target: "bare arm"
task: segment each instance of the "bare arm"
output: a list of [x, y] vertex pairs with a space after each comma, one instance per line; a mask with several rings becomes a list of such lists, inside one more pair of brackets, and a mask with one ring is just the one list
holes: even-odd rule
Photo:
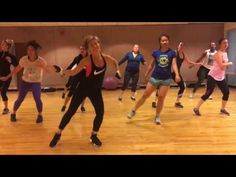
[[119, 71], [119, 65], [116, 59], [112, 57], [109, 55], [103, 54], [104, 57], [107, 63], [111, 63], [116, 69], [116, 71]]
[[[198, 62], [201, 62], [206, 55], [208, 53], [204, 52], [200, 57], [201, 58], [198, 58], [195, 62], [195, 64], [202, 64]], [[190, 63], [192, 64], [188, 67], [191, 68], [194, 66], [194, 63]]]
[[23, 67], [22, 67], [18, 64], [11, 72], [7, 77], [9, 78], [13, 75], [18, 73]]
[[55, 68], [51, 65], [50, 65], [44, 60], [40, 60], [39, 67], [40, 67], [46, 71], [47, 72], [55, 72]]
[[191, 61], [186, 55], [184, 52], [184, 61], [188, 64], [197, 65], [201, 65], [203, 63], [199, 63]]
[[107, 63], [111, 63], [116, 69], [116, 75], [115, 76], [119, 79], [121, 79], [121, 72], [120, 74], [119, 64], [115, 58], [114, 58], [109, 55], [103, 54], [104, 57]]
[[198, 58], [195, 62], [197, 63], [203, 60], [203, 59], [206, 55], [208, 53], [204, 52], [200, 57], [201, 58]]
[[150, 64], [149, 64], [145, 74], [145, 77], [146, 79], [154, 67], [155, 63], [155, 60], [153, 59]]
[[64, 69], [63, 74], [70, 76], [73, 76], [80, 72], [86, 67], [88, 66], [90, 62], [87, 56], [86, 58], [82, 59], [80, 63], [79, 63], [75, 69], [72, 70], [68, 69], [70, 70], [65, 70]]
[[178, 82], [180, 81], [180, 78], [177, 66], [176, 62], [176, 58], [173, 58], [172, 65], [172, 67], [175, 73], [175, 81]]
[[16, 74], [22, 69], [24, 68], [22, 67], [18, 64], [17, 67], [16, 67], [12, 70], [11, 75]]
[[47, 72], [55, 72], [55, 67], [54, 69], [53, 65], [48, 65], [43, 67], [42, 68]]

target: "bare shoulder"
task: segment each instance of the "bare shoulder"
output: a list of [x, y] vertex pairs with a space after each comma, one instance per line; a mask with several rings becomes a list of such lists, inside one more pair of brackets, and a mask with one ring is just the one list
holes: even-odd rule
[[110, 56], [110, 55], [102, 53], [102, 56], [105, 58], [114, 58]]
[[38, 56], [39, 61], [47, 62], [46, 61], [46, 59], [40, 56]]
[[213, 55], [216, 57], [218, 57], [222, 55], [222, 52], [218, 51]]
[[91, 57], [87, 56], [85, 57], [81, 60], [81, 62], [82, 64], [87, 66], [88, 65], [89, 65], [91, 61], [90, 62], [90, 58]]

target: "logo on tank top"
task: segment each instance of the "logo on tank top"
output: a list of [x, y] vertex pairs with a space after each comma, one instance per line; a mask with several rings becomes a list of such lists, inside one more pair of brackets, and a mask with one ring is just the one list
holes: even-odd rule
[[168, 66], [169, 62], [168, 55], [160, 55], [159, 60], [159, 64], [157, 64], [161, 67], [165, 67]]
[[94, 70], [94, 75], [97, 75], [105, 71], [105, 68], [99, 71]]
[[12, 59], [8, 56], [5, 57], [5, 59], [9, 62], [7, 63], [12, 63]]
[[207, 64], [211, 66], [213, 65], [214, 55], [216, 53], [209, 53], [208, 59], [208, 63]]

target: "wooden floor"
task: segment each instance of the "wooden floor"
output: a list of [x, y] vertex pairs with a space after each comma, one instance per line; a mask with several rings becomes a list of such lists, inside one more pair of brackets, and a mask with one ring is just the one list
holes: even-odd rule
[[[227, 106], [231, 116], [227, 117], [220, 114], [221, 96], [219, 89], [216, 89], [213, 95], [213, 99], [206, 102], [202, 107], [201, 112], [204, 115], [199, 118], [193, 115], [192, 109], [204, 91], [204, 88], [199, 89], [194, 99], [189, 99], [190, 88], [186, 90], [185, 95], [182, 100], [185, 109], [178, 109], [173, 106], [178, 88], [171, 88], [166, 99], [166, 103], [161, 116], [162, 122], [161, 126], [155, 125], [153, 121], [156, 110], [151, 107], [151, 103], [154, 97], [154, 93], [139, 110], [133, 120], [126, 119], [127, 111], [131, 110], [135, 102], [130, 100], [130, 91], [126, 91], [123, 101], [119, 102], [117, 98], [120, 91], [103, 91], [103, 95], [105, 104], [105, 114], [104, 119], [99, 136], [103, 142], [103, 146], [99, 148], [92, 146], [88, 141], [90, 135], [94, 113], [93, 108], [88, 100], [86, 103], [86, 112], [82, 114], [79, 110], [65, 130], [59, 143], [56, 148], [51, 149], [48, 145], [63, 115], [60, 111], [63, 101], [61, 98], [61, 92], [47, 93], [43, 93], [42, 97], [44, 104], [44, 123], [40, 125], [35, 123], [36, 115], [36, 110], [34, 101], [31, 93], [29, 93], [19, 110], [17, 115], [18, 121], [12, 124], [9, 119], [10, 115], [0, 115], [0, 154], [236, 154], [236, 89], [231, 89], [230, 99]], [[9, 92], [10, 109], [17, 96], [17, 92]], [[138, 90], [137, 99], [141, 96], [144, 90]], [[2, 102], [0, 108], [2, 111]]]

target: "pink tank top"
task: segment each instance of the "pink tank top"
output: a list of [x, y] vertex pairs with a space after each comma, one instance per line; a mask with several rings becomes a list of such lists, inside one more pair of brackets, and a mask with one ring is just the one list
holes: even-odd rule
[[90, 65], [86, 67], [86, 76], [87, 78], [90, 74], [92, 70], [92, 65], [90, 63]]
[[[215, 60], [215, 59], [214, 57], [213, 65], [211, 69], [208, 74], [209, 75], [215, 79], [215, 80], [220, 81], [224, 80], [225, 76], [225, 68], [222, 70], [218, 64]], [[223, 63], [227, 63], [228, 61], [228, 57], [226, 52], [224, 52], [218, 51], [218, 52], [222, 57]]]

